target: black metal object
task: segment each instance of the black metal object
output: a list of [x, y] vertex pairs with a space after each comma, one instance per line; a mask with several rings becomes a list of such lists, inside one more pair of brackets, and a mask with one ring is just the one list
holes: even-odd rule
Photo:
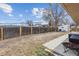
[[79, 44], [79, 34], [74, 33], [76, 34], [71, 33], [73, 34], [69, 34], [69, 42], [70, 42], [74, 43]]
[[79, 33], [70, 33], [68, 39], [69, 37], [69, 42], [63, 42], [63, 44], [66, 48], [67, 49], [68, 48], [72, 50], [75, 50], [76, 51], [78, 56], [79, 56]]

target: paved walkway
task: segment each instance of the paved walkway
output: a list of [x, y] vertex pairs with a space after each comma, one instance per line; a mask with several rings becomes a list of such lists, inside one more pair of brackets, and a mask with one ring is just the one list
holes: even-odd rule
[[64, 41], [68, 38], [68, 34], [66, 34], [64, 35], [59, 37], [46, 43], [42, 45], [45, 47], [51, 50], [53, 50], [58, 46]]

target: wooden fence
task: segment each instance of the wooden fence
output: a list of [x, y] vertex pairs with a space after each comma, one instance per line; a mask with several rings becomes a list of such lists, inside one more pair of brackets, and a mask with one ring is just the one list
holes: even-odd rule
[[36, 34], [48, 32], [54, 31], [54, 30], [53, 26], [50, 30], [50, 27], [31, 27], [33, 26], [27, 27], [19, 26], [17, 27], [0, 27], [0, 40], [5, 40], [3, 39], [11, 38], [15, 37], [20, 36], [31, 34]]

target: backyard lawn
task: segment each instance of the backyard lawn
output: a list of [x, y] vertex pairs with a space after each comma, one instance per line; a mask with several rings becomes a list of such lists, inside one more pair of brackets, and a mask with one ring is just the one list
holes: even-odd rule
[[21, 36], [23, 37], [18, 37], [14, 38], [6, 39], [2, 41], [0, 41], [0, 55], [6, 56], [4, 55], [13, 56], [26, 56], [24, 55], [29, 56], [32, 55], [30, 56], [35, 55], [50, 55], [48, 53], [44, 51], [44, 47], [42, 47], [42, 43], [43, 45], [44, 43], [54, 39], [55, 38], [56, 38], [67, 33], [63, 32], [49, 32], [47, 33], [36, 34]]

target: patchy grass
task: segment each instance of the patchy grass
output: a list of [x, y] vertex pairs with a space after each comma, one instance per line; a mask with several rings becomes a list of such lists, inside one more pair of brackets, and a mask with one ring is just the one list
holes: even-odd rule
[[33, 55], [38, 56], [52, 56], [52, 54], [48, 52], [46, 52], [44, 47], [42, 46], [35, 48], [35, 50], [33, 50]]

